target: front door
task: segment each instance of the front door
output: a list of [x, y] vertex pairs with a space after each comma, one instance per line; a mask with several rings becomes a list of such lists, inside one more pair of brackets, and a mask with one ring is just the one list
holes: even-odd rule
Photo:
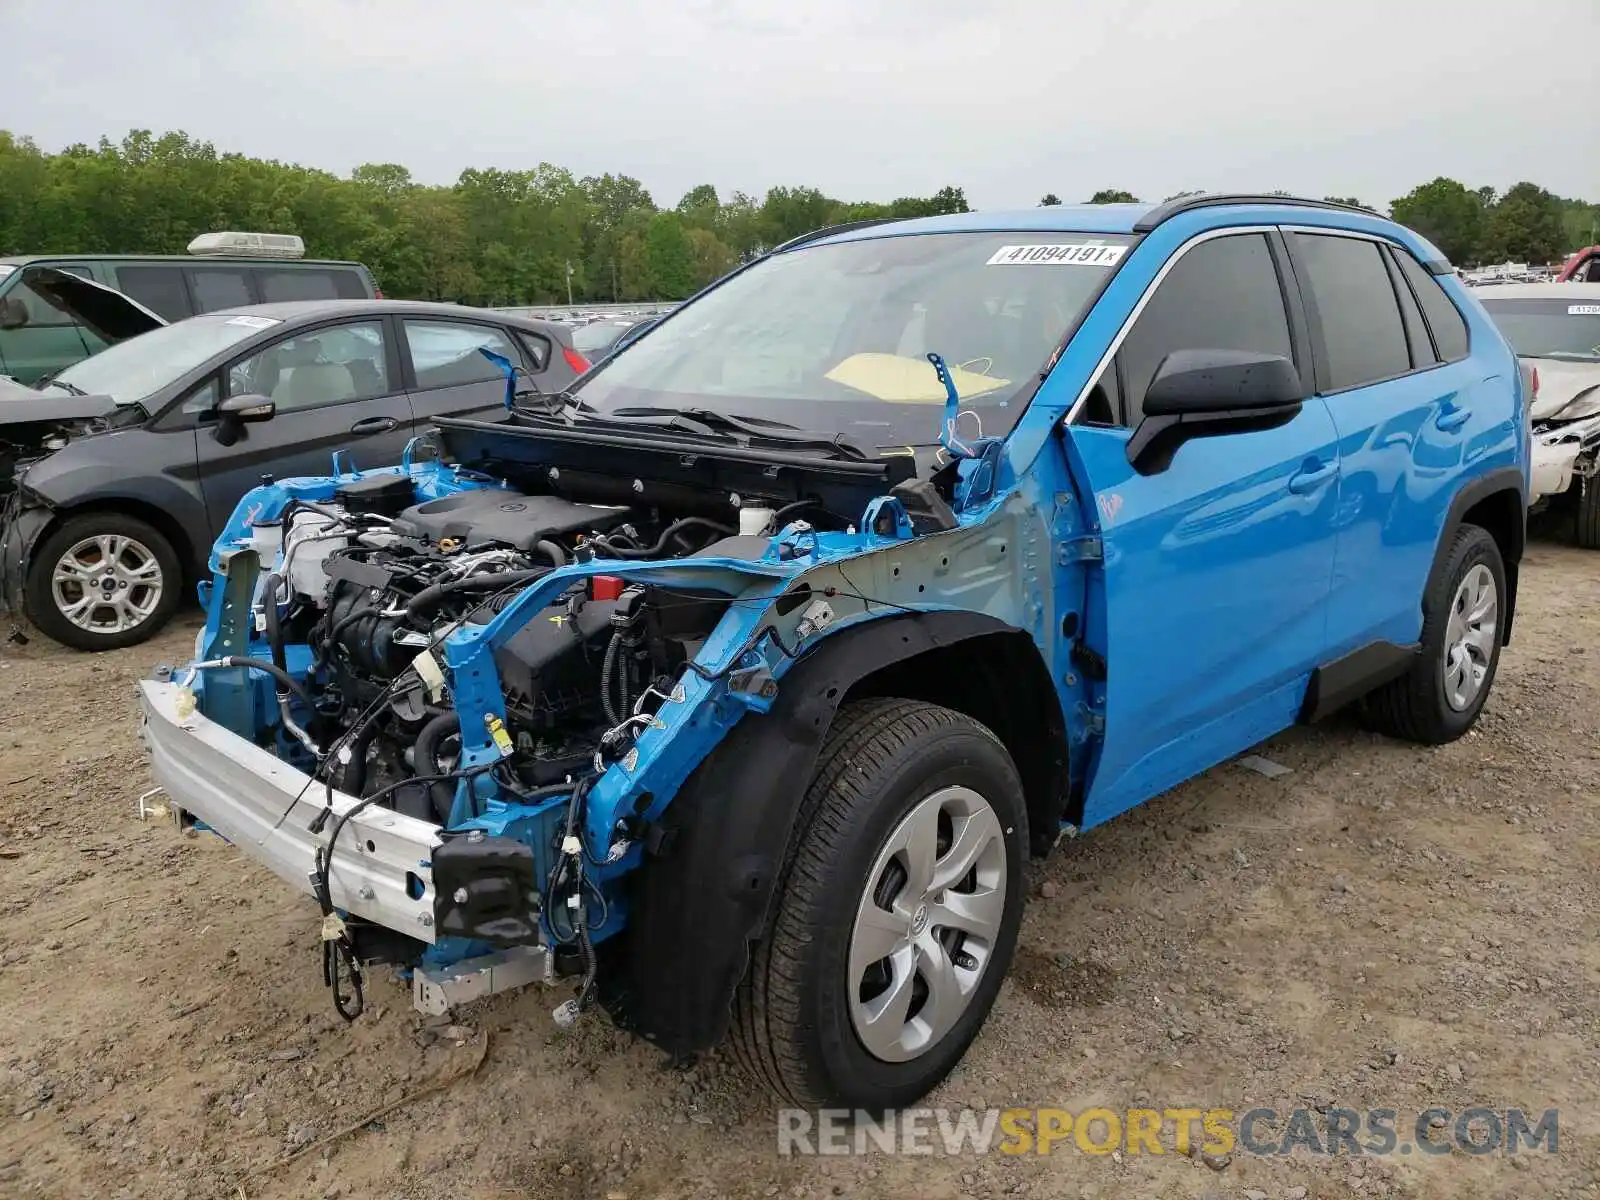
[[413, 431], [412, 411], [403, 388], [387, 321], [377, 318], [328, 324], [294, 332], [230, 366], [222, 375], [228, 395], [260, 394], [273, 400], [276, 412], [269, 421], [243, 426], [232, 445], [218, 441], [215, 427], [199, 432], [197, 450], [202, 487], [214, 536], [228, 520], [242, 495], [270, 475], [276, 479], [331, 474], [334, 451], [347, 450], [346, 464], [362, 470], [397, 464]]
[[1101, 822], [1291, 724], [1324, 646], [1338, 499], [1337, 434], [1326, 406], [1310, 393], [1298, 414], [1278, 428], [1191, 439], [1181, 444], [1166, 469], [1142, 476], [1129, 465], [1126, 444], [1141, 418], [1144, 392], [1162, 360], [1173, 351], [1188, 349], [1246, 350], [1288, 357], [1310, 381], [1304, 335], [1292, 334], [1281, 242], [1267, 232], [1241, 232], [1189, 242], [1151, 296], [1065, 434], [1070, 466], [1100, 527], [1102, 562], [1090, 567], [1086, 641], [1105, 658], [1105, 678], [1095, 686], [1104, 734], [1089, 764], [1084, 826]]

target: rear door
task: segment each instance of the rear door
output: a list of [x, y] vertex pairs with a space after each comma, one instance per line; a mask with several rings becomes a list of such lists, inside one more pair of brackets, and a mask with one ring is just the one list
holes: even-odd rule
[[485, 349], [535, 374], [548, 364], [536, 363], [527, 343], [518, 342], [505, 326], [485, 321], [435, 317], [402, 317], [401, 355], [407, 370], [413, 410], [420, 430], [440, 416], [491, 416], [504, 412], [506, 381], [504, 372], [479, 350]]
[[[214, 415], [198, 437], [198, 459], [208, 515], [215, 531], [225, 523], [242, 495], [269, 474], [276, 478], [329, 475], [335, 450], [348, 450], [350, 466], [367, 469], [398, 463], [414, 428], [410, 405], [402, 387], [390, 322], [381, 316], [302, 328], [237, 360], [219, 374], [218, 384], [225, 395], [261, 394], [272, 398], [277, 410], [270, 421], [244, 426], [237, 441], [227, 446], [217, 440]], [[190, 407], [204, 409], [207, 397], [199, 396]]]
[[[1311, 671], [1323, 657], [1339, 488], [1335, 429], [1324, 405], [1310, 395], [1297, 414], [1279, 427], [1183, 441], [1165, 470], [1142, 476], [1127, 461], [1128, 440], [1141, 421], [1143, 395], [1162, 360], [1175, 350], [1239, 350], [1286, 356], [1307, 380], [1310, 366], [1302, 319], [1286, 284], [1289, 266], [1275, 230], [1205, 233], [1180, 249], [1140, 304], [1117, 349], [1083, 399], [1065, 436], [1069, 465], [1099, 526], [1099, 555], [1089, 554], [1086, 644], [1101, 654], [1104, 678], [1091, 686], [1104, 732], [1089, 766], [1084, 825], [1096, 824], [1244, 749], [1294, 721]], [[1079, 552], [1066, 545], [1059, 556], [1069, 587]]]
[[1285, 231], [1304, 302], [1316, 361], [1316, 386], [1339, 433], [1342, 470], [1339, 530], [1330, 600], [1330, 657], [1366, 647], [1410, 646], [1420, 639], [1423, 593], [1446, 512], [1480, 435], [1491, 434], [1497, 417], [1476, 415], [1473, 394], [1485, 381], [1469, 359], [1466, 322], [1436, 281], [1404, 248], [1342, 232], [1306, 229]]

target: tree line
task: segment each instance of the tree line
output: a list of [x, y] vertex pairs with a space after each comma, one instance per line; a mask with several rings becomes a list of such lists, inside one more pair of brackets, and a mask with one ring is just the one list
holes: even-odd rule
[[[680, 299], [757, 253], [821, 226], [859, 219], [924, 216], [969, 211], [962, 187], [948, 185], [929, 197], [902, 197], [887, 203], [842, 201], [811, 187], [772, 187], [760, 198], [738, 191], [724, 197], [712, 183], [695, 187], [670, 207], [660, 207], [639, 180], [618, 173], [580, 178], [550, 163], [527, 170], [466, 169], [452, 185], [422, 185], [399, 163], [363, 164], [346, 178], [305, 166], [223, 152], [182, 132], [133, 131], [124, 138], [47, 153], [28, 138], [0, 130], [0, 253], [181, 253], [197, 233], [221, 228], [299, 233], [310, 257], [359, 260], [370, 266], [386, 295], [492, 305]], [[1440, 178], [1393, 202], [1393, 216], [1424, 233], [1458, 264], [1506, 260], [1544, 261], [1596, 238], [1600, 206], [1561, 199], [1530, 183], [1518, 183], [1502, 195]], [[1125, 191], [1103, 190], [1089, 197], [1091, 204], [1135, 200]]]

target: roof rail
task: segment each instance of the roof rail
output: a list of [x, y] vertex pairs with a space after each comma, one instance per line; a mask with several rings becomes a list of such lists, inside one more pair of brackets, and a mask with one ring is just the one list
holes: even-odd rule
[[854, 220], [823, 227], [798, 236], [776, 246], [770, 253], [784, 252], [822, 238], [850, 231], [907, 219], [899, 217], [880, 217]]
[[1247, 204], [1270, 204], [1340, 211], [1380, 217], [1374, 210], [1327, 201], [1282, 195], [1258, 194], [1203, 193], [1172, 199], [1151, 209], [1134, 224], [1134, 232], [1147, 233], [1166, 221], [1191, 210], [1224, 205]]

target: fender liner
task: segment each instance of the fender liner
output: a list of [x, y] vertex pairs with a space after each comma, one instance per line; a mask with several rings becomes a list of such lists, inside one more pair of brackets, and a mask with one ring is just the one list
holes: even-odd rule
[[837, 707], [853, 684], [894, 662], [980, 636], [1016, 629], [982, 613], [941, 611], [886, 617], [841, 631], [804, 656], [781, 680], [779, 697], [766, 715], [749, 714], [694, 771], [662, 816], [662, 852], [630, 877], [629, 920], [603, 1000], [617, 1023], [678, 1056], [705, 1050], [721, 1039], [729, 1022], [734, 993], [746, 972], [752, 942], [763, 935], [800, 806]]
[[1466, 513], [1477, 504], [1491, 495], [1507, 491], [1515, 492], [1518, 503], [1518, 518], [1509, 530], [1510, 552], [1503, 556], [1508, 590], [1500, 634], [1502, 646], [1510, 642], [1516, 601], [1519, 566], [1526, 542], [1527, 483], [1521, 466], [1505, 466], [1487, 472], [1468, 481], [1452, 499], [1437, 543], [1429, 576], [1429, 585], [1437, 577]]

